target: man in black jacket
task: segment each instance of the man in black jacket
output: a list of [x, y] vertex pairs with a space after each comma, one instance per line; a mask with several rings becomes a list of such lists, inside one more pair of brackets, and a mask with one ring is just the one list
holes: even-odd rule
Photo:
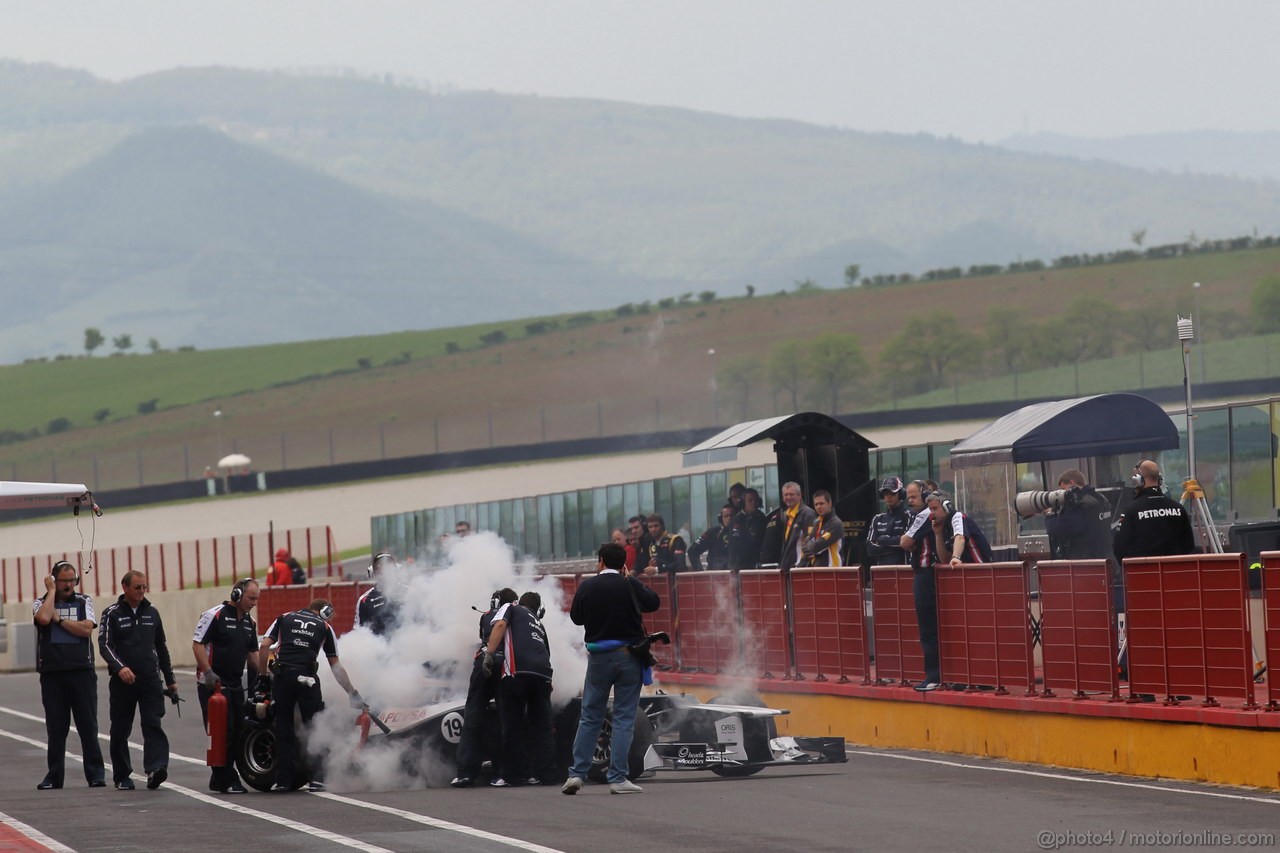
[[733, 520], [736, 514], [734, 507], [727, 503], [720, 511], [720, 524], [707, 528], [688, 550], [687, 555], [693, 570], [700, 572], [703, 568], [701, 554], [707, 554], [707, 570], [719, 570], [735, 568], [750, 568], [750, 565], [732, 565], [730, 561]]
[[1135, 497], [1122, 509], [1113, 541], [1114, 555], [1120, 561], [1132, 557], [1165, 556], [1196, 553], [1195, 540], [1190, 519], [1184, 507], [1162, 493], [1163, 478], [1158, 465], [1153, 460], [1143, 460], [1134, 469]]
[[135, 708], [140, 715], [144, 746], [144, 768], [148, 789], [155, 789], [166, 780], [169, 760], [169, 744], [162, 727], [166, 689], [175, 698], [178, 692], [160, 614], [144, 596], [149, 588], [146, 576], [140, 571], [129, 571], [121, 579], [122, 592], [117, 601], [104, 611], [99, 639], [100, 650], [109, 670], [110, 755], [116, 789], [134, 789], [128, 739], [132, 731]]
[[37, 786], [38, 790], [61, 789], [64, 783], [66, 741], [72, 716], [79, 735], [83, 757], [83, 771], [90, 787], [104, 787], [105, 766], [98, 741], [97, 698], [97, 679], [90, 636], [96, 625], [92, 598], [74, 591], [80, 578], [77, 568], [69, 562], [59, 561], [45, 580], [46, 594], [35, 602], [33, 611], [37, 640], [37, 670], [40, 675], [41, 697], [46, 716], [46, 729], [48, 737], [47, 774]]
[[761, 548], [766, 526], [766, 517], [761, 509], [762, 499], [757, 489], [751, 488], [744, 491], [742, 508], [733, 518], [730, 533], [730, 568], [752, 568], [759, 565]]
[[[209, 725], [208, 702], [217, 685], [227, 702], [226, 743], [229, 750], [234, 743], [243, 718], [246, 692], [244, 677], [247, 668], [249, 675], [249, 687], [253, 686], [259, 674], [257, 629], [250, 612], [256, 606], [260, 593], [259, 584], [253, 578], [244, 578], [233, 585], [228, 600], [202, 613], [193, 634], [192, 648], [196, 663], [197, 695], [207, 731]], [[246, 793], [229, 755], [226, 765], [211, 767], [210, 790], [220, 793]]]
[[895, 476], [883, 479], [879, 494], [885, 504], [885, 511], [874, 516], [869, 526], [867, 541], [867, 554], [870, 565], [906, 565], [908, 561], [906, 552], [901, 546], [901, 539], [906, 533], [911, 517], [906, 505], [906, 487], [900, 478]]
[[843, 521], [834, 512], [831, 494], [824, 490], [817, 490], [813, 496], [815, 520], [803, 533], [801, 544], [801, 554], [800, 565], [808, 567], [837, 567], [841, 565], [840, 548], [844, 533]]
[[[555, 777], [551, 695], [553, 674], [546, 631], [541, 622], [542, 608], [540, 594], [529, 591], [523, 594], [517, 603], [503, 605], [494, 616], [492, 629], [482, 660], [482, 670], [489, 675], [495, 674], [495, 655], [501, 645], [503, 651], [498, 689], [498, 707], [501, 720], [503, 775], [495, 777], [490, 784], [495, 787], [550, 783]], [[525, 744], [532, 741], [532, 750]]]
[[1062, 506], [1057, 509], [1051, 507], [1045, 511], [1045, 527], [1053, 559], [1099, 559], [1112, 557], [1110, 524], [1112, 515], [1110, 503], [1091, 486], [1087, 484], [1085, 475], [1079, 469], [1069, 469], [1059, 474], [1058, 487], [1065, 492]]
[[683, 538], [666, 530], [663, 516], [651, 513], [645, 521], [651, 540], [647, 565], [643, 574], [652, 574], [656, 573], [673, 574], [684, 571], [686, 567], [686, 544]]
[[629, 780], [629, 754], [642, 683], [644, 664], [628, 647], [644, 638], [642, 613], [656, 611], [661, 604], [658, 594], [636, 578], [621, 574], [626, 559], [625, 548], [610, 542], [600, 547], [598, 554], [598, 575], [583, 581], [575, 594], [569, 616], [575, 624], [584, 626], [584, 640], [589, 654], [579, 723], [573, 746], [573, 763], [561, 792], [575, 795], [582, 787], [590, 769], [599, 734], [604, 721], [610, 690], [614, 693], [610, 766], [607, 774], [612, 794], [640, 793], [641, 788]]

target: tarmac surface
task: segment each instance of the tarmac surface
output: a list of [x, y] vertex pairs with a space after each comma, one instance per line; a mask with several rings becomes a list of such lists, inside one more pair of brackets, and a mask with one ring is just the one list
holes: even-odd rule
[[[144, 789], [140, 745], [135, 747], [136, 791], [118, 791], [108, 787], [88, 789], [78, 761], [78, 738], [70, 736], [65, 789], [35, 791], [45, 769], [45, 734], [36, 673], [0, 676], [0, 850], [150, 851], [179, 850], [325, 851], [342, 849], [412, 851], [687, 851], [1020, 850], [1122, 847], [1173, 849], [1275, 849], [1280, 826], [1280, 796], [1273, 792], [1092, 774], [933, 753], [850, 748], [848, 764], [794, 770], [770, 768], [747, 779], [723, 779], [706, 772], [669, 773], [642, 780], [644, 794], [612, 797], [606, 787], [591, 785], [572, 798], [548, 787], [392, 790], [370, 792], [219, 795], [209, 793], [205, 737], [195, 701], [186, 703], [180, 720], [169, 705], [164, 724], [171, 743], [170, 779], [155, 792]], [[106, 730], [106, 679], [100, 678], [99, 727]], [[179, 687], [194, 701], [193, 673], [179, 672]]]

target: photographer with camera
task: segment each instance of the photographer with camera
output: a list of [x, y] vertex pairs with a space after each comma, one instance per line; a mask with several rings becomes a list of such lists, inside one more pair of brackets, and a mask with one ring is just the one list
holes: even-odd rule
[[576, 592], [570, 610], [570, 618], [575, 624], [584, 626], [584, 641], [589, 652], [579, 723], [573, 745], [573, 762], [561, 793], [574, 795], [584, 786], [604, 720], [611, 688], [614, 693], [610, 765], [607, 774], [612, 794], [640, 793], [642, 789], [629, 780], [629, 756], [645, 663], [630, 647], [646, 640], [641, 613], [655, 612], [661, 604], [658, 594], [635, 577], [622, 574], [626, 556], [624, 547], [608, 542], [598, 550], [598, 574], [583, 581]]
[[1079, 469], [1068, 469], [1060, 474], [1058, 480], [1059, 492], [1046, 493], [1050, 495], [1061, 494], [1061, 498], [1053, 502], [1043, 511], [1052, 559], [1099, 559], [1112, 557], [1110, 525], [1112, 513], [1109, 502], [1087, 483], [1085, 475]]

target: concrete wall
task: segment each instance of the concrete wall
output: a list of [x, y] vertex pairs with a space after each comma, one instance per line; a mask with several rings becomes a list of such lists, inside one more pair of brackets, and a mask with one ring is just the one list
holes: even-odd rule
[[[168, 646], [174, 667], [190, 669], [195, 665], [192, 649], [192, 636], [199, 617], [202, 612], [225, 599], [228, 590], [221, 588], [150, 593], [148, 598], [158, 610], [163, 621]], [[35, 647], [32, 601], [5, 604], [3, 608], [5, 649], [0, 654], [0, 673], [33, 670], [35, 665]], [[116, 601], [115, 597], [94, 597], [94, 606], [99, 618], [105, 608]], [[97, 651], [98, 634], [95, 630], [92, 639], [95, 645], [95, 657], [100, 668], [106, 668]]]

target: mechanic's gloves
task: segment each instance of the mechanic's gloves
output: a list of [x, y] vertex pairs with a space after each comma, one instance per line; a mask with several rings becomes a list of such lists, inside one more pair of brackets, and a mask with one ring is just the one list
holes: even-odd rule
[[359, 710], [367, 706], [361, 695], [358, 691], [354, 691], [349, 694], [349, 701], [351, 708]]
[[487, 678], [493, 674], [494, 662], [494, 653], [490, 651], [485, 651], [481, 666], [482, 672]]

